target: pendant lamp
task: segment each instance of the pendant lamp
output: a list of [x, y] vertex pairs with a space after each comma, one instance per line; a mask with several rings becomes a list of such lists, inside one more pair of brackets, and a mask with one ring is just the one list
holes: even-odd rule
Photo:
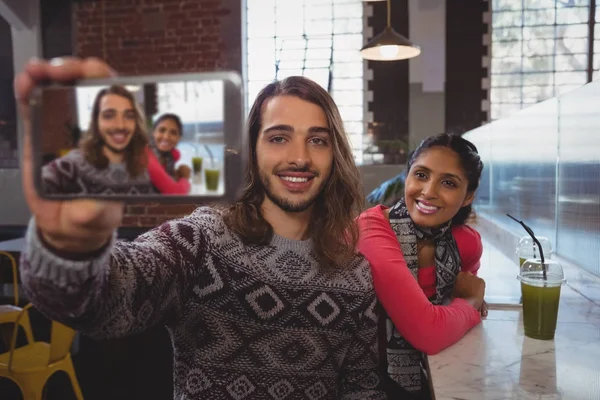
[[[387, 0], [387, 25], [384, 31], [375, 37], [364, 46], [360, 51], [363, 58], [368, 60], [383, 61], [391, 61], [409, 59], [418, 56], [421, 52], [420, 47], [414, 44], [408, 39], [394, 30], [391, 26], [391, 0]], [[381, 0], [370, 0], [373, 1], [383, 1]]]

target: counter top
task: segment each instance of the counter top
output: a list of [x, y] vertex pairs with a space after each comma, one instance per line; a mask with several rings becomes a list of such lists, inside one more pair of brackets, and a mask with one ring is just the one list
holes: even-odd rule
[[592, 400], [600, 398], [600, 320], [600, 307], [568, 286], [563, 285], [555, 340], [545, 341], [526, 338], [523, 333], [522, 312], [520, 306], [491, 306], [488, 317], [464, 336], [459, 342], [436, 355], [428, 357], [432, 384], [436, 400], [554, 399]]

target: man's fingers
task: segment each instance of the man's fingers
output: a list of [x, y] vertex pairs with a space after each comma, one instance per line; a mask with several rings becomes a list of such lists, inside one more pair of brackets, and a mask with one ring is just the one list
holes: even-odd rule
[[96, 58], [90, 58], [83, 60], [73, 57], [62, 57], [53, 59], [49, 61], [34, 59], [29, 60], [24, 67], [24, 72], [20, 73], [15, 80], [15, 94], [18, 100], [23, 100], [27, 99], [36, 82], [45, 80], [68, 81], [76, 79], [89, 78], [97, 78], [115, 76], [118, 74], [101, 60]]
[[116, 75], [115, 71], [111, 69], [108, 65], [99, 59], [95, 58], [91, 58], [82, 60], [74, 57], [53, 58], [48, 64], [46, 70], [49, 80], [65, 81], [88, 78], [99, 78], [108, 77]]
[[118, 75], [116, 71], [111, 68], [111, 67], [101, 60], [97, 58], [92, 57], [87, 59], [83, 60], [83, 68], [84, 74], [86, 78], [98, 78], [116, 76]]
[[99, 220], [102, 230], [113, 229], [121, 224], [123, 215], [124, 213], [125, 203], [121, 202], [111, 201], [98, 201], [98, 206], [102, 207], [102, 213]]
[[[35, 82], [29, 74], [25, 72], [22, 72], [15, 76], [14, 85], [15, 97], [20, 106], [27, 106], [28, 99], [35, 85]], [[28, 117], [28, 115], [21, 115], [24, 117]]]
[[[31, 129], [29, 99], [34, 88], [41, 81], [54, 81], [63, 82], [86, 78], [97, 78], [115, 76], [116, 72], [100, 59], [92, 58], [83, 60], [73, 57], [62, 57], [47, 61], [34, 58], [28, 61], [24, 67], [24, 71], [15, 76], [14, 85], [15, 97], [18, 103], [19, 113], [24, 125], [24, 144], [23, 148], [22, 183], [25, 195], [30, 208], [35, 214], [44, 204], [50, 204], [39, 197], [34, 187], [32, 166], [33, 162], [33, 156], [31, 146]], [[84, 205], [83, 210], [87, 209]]]
[[61, 57], [47, 61], [34, 59], [27, 63], [25, 67], [25, 71], [31, 78], [34, 82], [46, 80], [62, 82], [66, 82], [79, 79], [90, 78], [98, 78], [115, 76], [116, 72], [110, 68], [107, 64], [97, 58], [81, 59], [74, 57]]
[[61, 217], [64, 219], [60, 222], [66, 226], [72, 226], [82, 230], [90, 229], [93, 231], [103, 231], [107, 229], [111, 229], [120, 222], [124, 207], [124, 203], [101, 201], [89, 199], [82, 199], [80, 200], [64, 201], [62, 204]]
[[55, 81], [68, 81], [84, 78], [84, 69], [82, 60], [72, 57], [62, 57], [60, 58], [55, 58], [49, 61], [45, 66], [44, 74], [39, 78]]

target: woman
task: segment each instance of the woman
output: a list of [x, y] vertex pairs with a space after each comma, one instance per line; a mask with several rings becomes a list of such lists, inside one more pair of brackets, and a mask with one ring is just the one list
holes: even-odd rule
[[471, 203], [478, 187], [483, 165], [474, 145], [459, 136], [441, 134], [424, 140], [408, 160], [404, 197], [390, 209], [380, 205], [365, 211], [358, 219], [361, 233], [359, 248], [371, 265], [376, 292], [388, 316], [386, 347], [390, 398], [421, 398], [425, 398], [426, 388], [422, 365], [423, 353], [434, 354], [456, 342], [488, 313], [483, 298], [486, 283], [476, 276], [482, 251], [481, 238], [477, 231], [464, 225], [471, 212]]
[[145, 119], [132, 93], [122, 86], [113, 85], [98, 92], [93, 104], [89, 128], [78, 147], [62, 157], [55, 159], [42, 168], [42, 179], [44, 190], [47, 194], [59, 194], [118, 195], [151, 194], [155, 192], [146, 172], [147, 159], [145, 150], [148, 142]]
[[188, 194], [190, 190], [190, 185], [189, 178], [191, 174], [191, 169], [185, 165], [181, 165], [177, 170], [174, 166], [180, 157], [180, 152], [176, 147], [181, 137], [183, 129], [181, 120], [177, 115], [168, 113], [160, 116], [153, 125], [152, 131], [153, 145], [148, 148], [148, 171], [152, 182], [157, 191], [164, 194]]

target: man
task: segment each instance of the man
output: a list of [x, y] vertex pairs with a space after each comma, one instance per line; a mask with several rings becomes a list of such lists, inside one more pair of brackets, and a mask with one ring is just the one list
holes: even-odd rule
[[[122, 204], [85, 200], [52, 203], [38, 198], [31, 183], [31, 158], [28, 133], [25, 139], [23, 174], [25, 194], [33, 215], [20, 267], [25, 290], [34, 305], [48, 316], [92, 336], [105, 338], [137, 333], [159, 323], [168, 326], [174, 346], [174, 398], [180, 399], [384, 399], [378, 362], [376, 299], [367, 262], [355, 252], [358, 234], [354, 220], [361, 202], [360, 181], [337, 109], [330, 96], [314, 82], [298, 77], [268, 85], [259, 95], [249, 115], [250, 154], [246, 186], [240, 201], [226, 208], [201, 207], [187, 217], [165, 223], [131, 242], [115, 242], [115, 229], [122, 218]], [[47, 63], [40, 61], [28, 64], [15, 83], [27, 134], [29, 128], [27, 103], [29, 92], [39, 79], [58, 80], [108, 75], [111, 70], [99, 60], [69, 60]]]
[[147, 161], [146, 149], [148, 141], [143, 114], [130, 91], [121, 86], [113, 85], [98, 92], [93, 104], [89, 128], [78, 149], [74, 149], [64, 156], [54, 160], [42, 168], [42, 179], [44, 191], [49, 194], [88, 194], [99, 195], [122, 194], [150, 194], [155, 192], [146, 171]]

